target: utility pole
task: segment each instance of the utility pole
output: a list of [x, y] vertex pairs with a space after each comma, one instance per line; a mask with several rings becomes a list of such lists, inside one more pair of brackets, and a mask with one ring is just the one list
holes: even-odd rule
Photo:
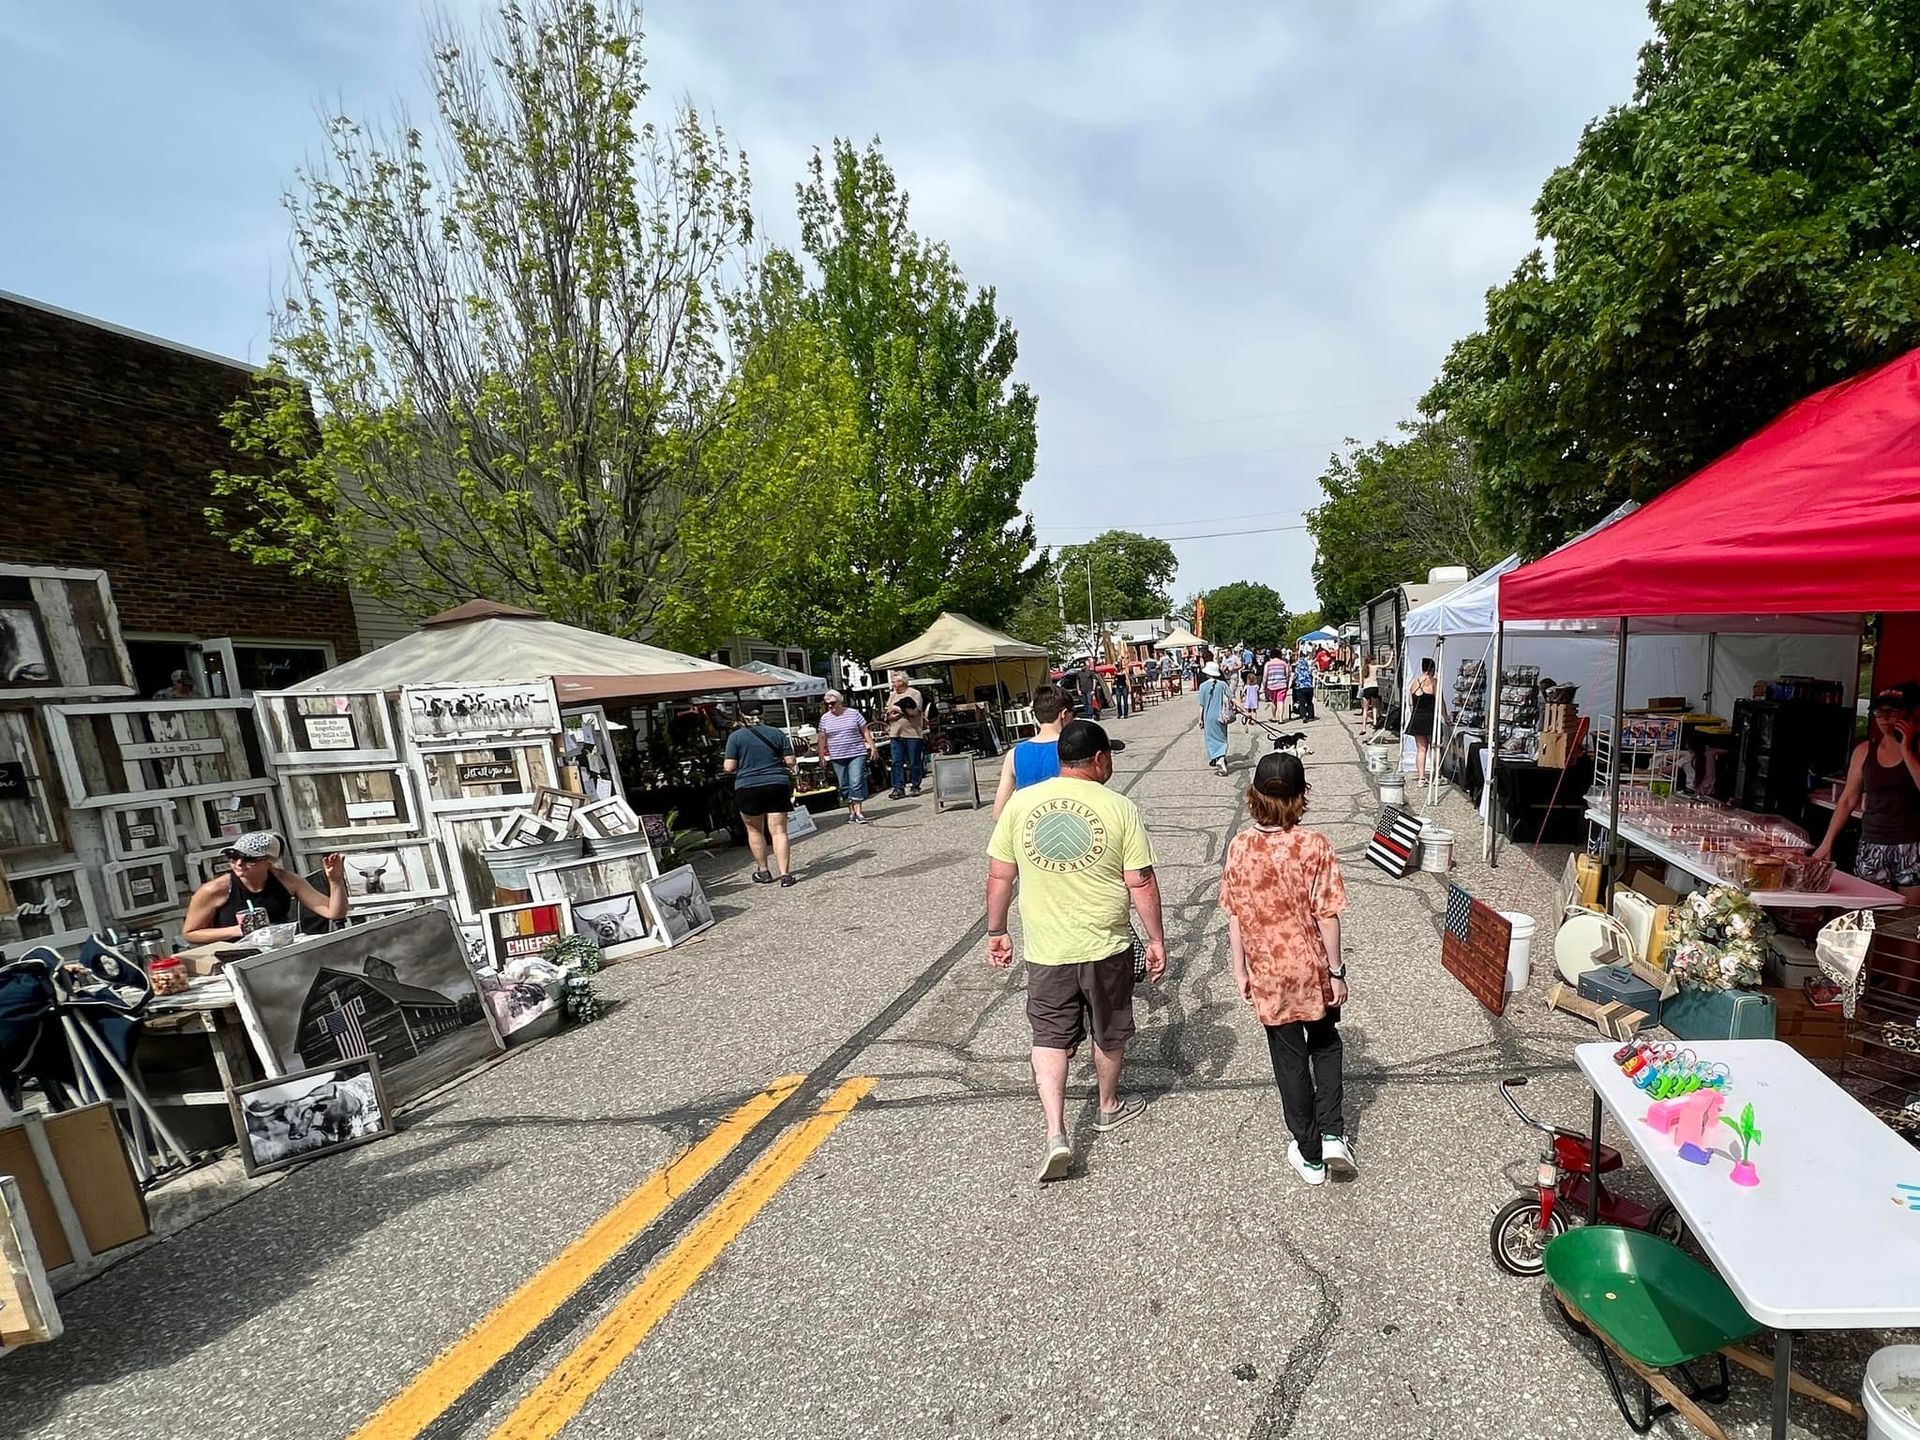
[[1095, 619], [1093, 573], [1092, 559], [1093, 551], [1090, 544], [1086, 554], [1087, 580], [1087, 592], [1089, 612], [1088, 633], [1090, 664], [1098, 664], [1097, 645], [1097, 630]]

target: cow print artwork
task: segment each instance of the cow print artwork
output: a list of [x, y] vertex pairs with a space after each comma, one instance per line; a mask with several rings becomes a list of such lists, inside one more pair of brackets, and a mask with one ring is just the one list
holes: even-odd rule
[[573, 923], [576, 932], [592, 940], [604, 949], [616, 945], [648, 938], [651, 932], [648, 917], [636, 891], [591, 900], [574, 902]]
[[336, 1066], [230, 1091], [245, 1173], [252, 1175], [323, 1155], [392, 1133], [393, 1125], [378, 1077], [378, 1061], [370, 1055]]

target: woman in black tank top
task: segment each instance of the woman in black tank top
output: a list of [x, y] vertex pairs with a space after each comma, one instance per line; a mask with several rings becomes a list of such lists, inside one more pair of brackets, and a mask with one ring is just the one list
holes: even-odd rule
[[1899, 891], [1909, 904], [1920, 904], [1920, 727], [1914, 711], [1920, 707], [1920, 685], [1910, 683], [1877, 695], [1870, 718], [1868, 739], [1856, 747], [1843, 791], [1837, 799], [1828, 832], [1814, 855], [1828, 859], [1835, 841], [1856, 807], [1862, 808], [1861, 837], [1854, 869], [1859, 878]]
[[209, 880], [193, 893], [182, 927], [183, 938], [192, 944], [237, 940], [245, 934], [240, 917], [249, 907], [264, 910], [270, 923], [278, 925], [294, 918], [295, 902], [312, 915], [338, 921], [345, 918], [349, 906], [343, 856], [328, 853], [321, 865], [329, 889], [324, 893], [298, 875], [279, 867], [276, 862], [277, 838], [261, 833], [238, 837], [227, 851], [228, 873]]

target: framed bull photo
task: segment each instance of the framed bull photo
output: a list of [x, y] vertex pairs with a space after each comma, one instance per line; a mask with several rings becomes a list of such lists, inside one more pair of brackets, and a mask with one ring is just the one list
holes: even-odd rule
[[245, 1174], [252, 1176], [345, 1150], [395, 1132], [393, 1113], [380, 1076], [378, 1059], [370, 1053], [326, 1067], [234, 1088], [227, 1092]]

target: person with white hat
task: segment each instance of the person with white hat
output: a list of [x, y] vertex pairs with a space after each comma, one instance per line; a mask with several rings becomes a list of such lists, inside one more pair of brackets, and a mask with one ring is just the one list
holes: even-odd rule
[[1227, 775], [1228, 725], [1233, 709], [1230, 688], [1222, 677], [1220, 667], [1216, 661], [1208, 660], [1202, 668], [1203, 680], [1195, 694], [1201, 710], [1201, 724], [1205, 740], [1208, 765], [1222, 775]]
[[312, 915], [337, 921], [345, 918], [349, 907], [343, 856], [334, 852], [323, 857], [322, 868], [328, 887], [324, 894], [302, 877], [278, 866], [281, 850], [279, 838], [271, 832], [249, 832], [234, 838], [224, 852], [229, 871], [201, 885], [193, 894], [182, 927], [183, 938], [192, 944], [237, 940], [261, 925], [284, 923], [292, 919], [295, 901]]

